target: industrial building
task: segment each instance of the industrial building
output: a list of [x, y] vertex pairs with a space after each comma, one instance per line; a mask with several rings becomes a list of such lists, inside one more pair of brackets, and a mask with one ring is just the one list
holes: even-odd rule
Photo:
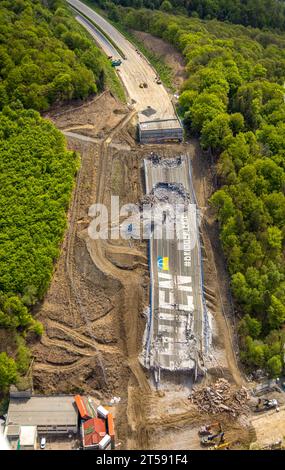
[[[38, 444], [42, 440], [48, 441], [49, 449], [74, 448], [79, 445], [81, 449], [92, 450], [115, 449], [115, 438], [113, 414], [106, 408], [101, 405], [100, 401], [88, 396], [75, 395], [77, 396], [65, 395], [48, 396], [32, 395], [32, 390], [18, 391], [13, 385], [10, 390], [10, 401], [6, 420], [1, 425], [5, 423], [4, 434], [8, 441], [11, 449], [26, 450], [33, 450], [46, 447]], [[78, 444], [80, 438], [81, 443]]]
[[[12, 445], [21, 440], [21, 436], [25, 443], [29, 442], [31, 443], [35, 435], [63, 435], [76, 434], [78, 431], [78, 413], [75, 404], [74, 396], [61, 395], [53, 396], [43, 396], [33, 395], [29, 397], [11, 397], [9, 405], [5, 428], [5, 435]], [[26, 444], [28, 447], [32, 444]]]

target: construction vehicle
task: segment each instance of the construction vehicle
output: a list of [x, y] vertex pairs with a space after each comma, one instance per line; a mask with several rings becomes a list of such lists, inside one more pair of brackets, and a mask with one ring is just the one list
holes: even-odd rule
[[220, 433], [220, 426], [221, 426], [219, 422], [216, 423], [208, 424], [200, 427], [199, 431], [198, 432], [199, 436], [207, 436], [212, 434], [212, 429], [217, 426], [218, 426]]
[[[202, 437], [200, 442], [202, 446], [210, 446], [214, 445], [220, 446], [220, 445], [225, 443], [224, 433], [223, 431], [216, 434], [211, 434], [207, 436]], [[218, 438], [220, 440], [215, 444], [215, 443]]]
[[224, 443], [217, 444], [213, 446], [212, 446], [207, 450], [216, 450], [229, 449], [229, 446], [233, 443], [231, 442], [222, 442]]
[[[202, 446], [207, 446], [216, 445], [214, 444], [220, 445], [224, 443], [225, 441], [224, 436], [224, 432], [220, 423], [218, 423], [219, 428], [217, 433], [214, 434], [212, 433], [205, 435], [201, 438], [200, 442]], [[219, 441], [217, 444], [216, 440], [219, 439]], [[206, 428], [205, 426], [205, 430], [206, 432]], [[199, 433], [201, 430], [200, 428], [200, 430]]]
[[112, 67], [116, 67], [121, 65], [122, 63], [121, 59], [115, 59], [111, 61], [111, 63]]
[[272, 400], [267, 399], [263, 399], [259, 398], [255, 408], [255, 412], [260, 412], [267, 411], [271, 409], [276, 409], [278, 406], [278, 401], [275, 399], [270, 399]]

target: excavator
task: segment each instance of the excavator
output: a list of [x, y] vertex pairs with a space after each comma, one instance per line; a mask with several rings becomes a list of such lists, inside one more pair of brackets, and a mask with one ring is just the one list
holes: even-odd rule
[[232, 442], [226, 442], [226, 441], [221, 443], [215, 444], [215, 445], [208, 448], [208, 450], [220, 450], [224, 449], [229, 450], [230, 447], [229, 446], [234, 443]]
[[202, 446], [207, 446], [205, 447], [216, 445], [220, 446], [220, 445], [225, 443], [224, 432], [220, 423], [219, 424], [219, 429], [217, 433], [215, 434], [213, 434], [211, 433], [202, 437], [201, 438], [200, 442]]
[[201, 426], [198, 432], [199, 436], [207, 436], [212, 434], [212, 429], [216, 427], [220, 430], [221, 425], [220, 424], [219, 422], [214, 422], [216, 423], [213, 423]]
[[255, 412], [261, 412], [266, 411], [272, 409], [277, 409], [278, 407], [278, 401], [275, 399], [270, 399], [272, 400], [267, 399], [263, 399], [259, 398], [255, 408]]

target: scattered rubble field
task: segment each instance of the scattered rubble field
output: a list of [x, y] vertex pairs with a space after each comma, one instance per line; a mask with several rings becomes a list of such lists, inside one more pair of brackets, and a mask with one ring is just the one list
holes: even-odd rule
[[238, 389], [233, 389], [228, 381], [221, 378], [210, 386], [203, 387], [194, 389], [189, 398], [192, 403], [202, 412], [205, 412], [211, 414], [217, 414], [223, 412], [228, 413], [234, 417], [249, 412], [249, 408], [247, 404], [250, 398], [248, 391], [245, 387]]

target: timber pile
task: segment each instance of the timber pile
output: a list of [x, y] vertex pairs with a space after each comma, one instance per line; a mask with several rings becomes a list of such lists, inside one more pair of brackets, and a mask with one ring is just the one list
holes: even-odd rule
[[245, 387], [237, 390], [233, 389], [228, 381], [224, 379], [218, 379], [213, 385], [194, 390], [189, 397], [192, 403], [196, 405], [199, 410], [211, 414], [217, 414], [223, 412], [227, 412], [234, 417], [248, 412], [249, 408], [247, 403], [250, 398], [248, 391]]

